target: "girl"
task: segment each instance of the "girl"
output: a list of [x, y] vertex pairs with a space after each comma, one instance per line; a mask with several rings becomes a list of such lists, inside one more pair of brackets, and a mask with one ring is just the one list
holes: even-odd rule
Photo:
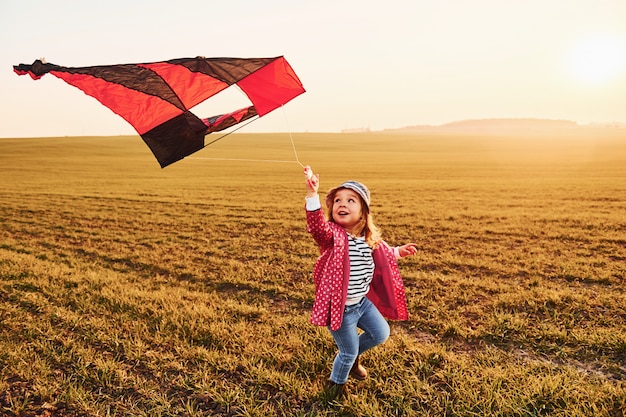
[[[396, 259], [417, 253], [416, 244], [410, 243], [394, 248], [389, 247], [382, 239], [369, 211], [370, 193], [366, 186], [356, 181], [348, 181], [329, 191], [325, 201], [328, 212], [327, 220], [323, 213], [318, 193], [320, 177], [305, 170], [307, 194], [306, 200], [307, 229], [319, 246], [321, 254], [316, 263], [313, 271], [316, 294], [310, 321], [316, 325], [327, 326], [338, 348], [326, 390], [328, 400], [340, 399], [347, 396], [346, 382], [350, 376], [358, 380], [367, 379], [367, 372], [359, 361], [359, 356], [369, 349], [384, 342], [389, 337], [390, 329], [385, 319], [408, 320], [408, 313], [403, 285]], [[362, 330], [360, 336], [357, 327]]]

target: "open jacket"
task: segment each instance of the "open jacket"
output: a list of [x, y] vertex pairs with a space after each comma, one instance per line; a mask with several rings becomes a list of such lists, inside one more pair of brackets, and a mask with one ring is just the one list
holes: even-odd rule
[[[326, 221], [322, 209], [313, 211], [307, 211], [307, 230], [313, 237], [320, 249], [320, 256], [315, 265], [313, 273], [316, 294], [311, 316], [311, 324], [323, 326], [329, 326], [332, 331], [338, 330], [341, 326], [347, 295], [350, 273], [349, 246], [347, 232], [340, 226], [332, 222]], [[374, 274], [367, 296], [379, 310], [385, 318], [395, 320], [408, 320], [408, 314], [404, 286], [400, 274], [394, 250], [383, 241], [372, 252], [375, 267]]]

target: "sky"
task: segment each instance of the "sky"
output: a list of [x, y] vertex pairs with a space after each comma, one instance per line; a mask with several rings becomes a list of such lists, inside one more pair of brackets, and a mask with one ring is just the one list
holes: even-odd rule
[[[240, 0], [216, 1], [110, 0], [99, 2], [76, 0], [0, 0], [0, 137], [33, 137], [137, 134], [121, 117], [79, 90], [48, 74], [38, 81], [14, 74], [12, 66], [44, 57], [48, 62], [68, 67], [147, 62], [186, 57], [264, 57], [285, 56], [299, 76], [307, 92], [275, 111], [244, 127], [241, 132], [336, 132], [347, 129], [383, 130], [418, 125], [438, 125], [460, 120], [495, 118], [538, 118], [571, 120], [580, 124], [613, 122], [626, 123], [626, 0], [390, 0], [385, 2], [365, 0]], [[208, 117], [248, 105], [242, 93], [228, 91], [192, 109], [200, 117]]]

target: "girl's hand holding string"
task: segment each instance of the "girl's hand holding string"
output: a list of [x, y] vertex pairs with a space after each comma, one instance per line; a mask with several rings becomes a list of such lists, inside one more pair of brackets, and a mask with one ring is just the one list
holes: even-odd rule
[[307, 197], [312, 197], [317, 195], [319, 187], [319, 174], [314, 174], [309, 166], [304, 168], [304, 174], [306, 179]]

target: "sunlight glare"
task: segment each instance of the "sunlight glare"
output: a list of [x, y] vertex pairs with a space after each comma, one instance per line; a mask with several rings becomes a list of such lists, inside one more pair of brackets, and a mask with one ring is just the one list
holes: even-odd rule
[[577, 43], [570, 51], [567, 63], [568, 69], [572, 77], [577, 81], [589, 84], [600, 84], [609, 82], [618, 77], [626, 72], [626, 43], [617, 37], [605, 34], [600, 35], [590, 36]]

